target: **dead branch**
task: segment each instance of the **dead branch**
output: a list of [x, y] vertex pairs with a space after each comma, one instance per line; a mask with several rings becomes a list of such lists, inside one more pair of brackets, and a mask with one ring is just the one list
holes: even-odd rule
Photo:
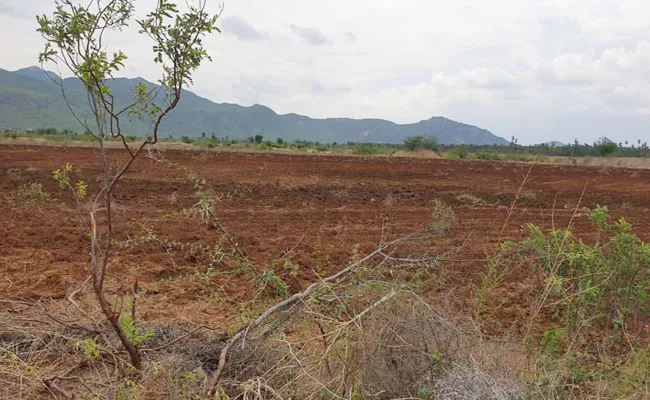
[[98, 335], [104, 332], [103, 330], [79, 324], [75, 322], [71, 323], [63, 321], [49, 313], [46, 313], [46, 316], [55, 322], [61, 325], [71, 329], [78, 330], [82, 330], [90, 333], [94, 335]]
[[65, 398], [71, 400], [75, 398], [75, 396], [59, 386], [56, 382], [57, 379], [70, 379], [69, 375], [73, 372], [86, 365], [87, 361], [83, 361], [78, 364], [72, 367], [66, 371], [62, 374], [43, 379], [43, 383], [45, 384], [47, 388], [60, 394]]
[[[381, 244], [372, 252], [363, 258], [347, 266], [335, 274], [313, 283], [306, 289], [274, 305], [258, 316], [256, 320], [241, 329], [234, 335], [230, 339], [221, 351], [217, 369], [214, 373], [208, 391], [208, 396], [214, 396], [222, 374], [226, 364], [229, 351], [236, 343], [244, 338], [249, 331], [258, 327], [272, 315], [295, 305], [300, 302], [304, 301], [311, 296], [314, 291], [327, 284], [347, 275], [352, 272], [358, 267], [376, 256], [381, 254], [388, 248], [396, 244], [412, 240], [416, 237], [420, 236], [423, 232], [417, 232], [409, 236]], [[389, 299], [382, 299], [382, 302]]]
[[[215, 330], [211, 327], [204, 325], [198, 327], [183, 335], [178, 337], [163, 345], [153, 348], [146, 348], [141, 350], [143, 353], [148, 352], [154, 352], [162, 350], [169, 347], [186, 338], [190, 336], [200, 330]], [[218, 340], [222, 341], [228, 339], [228, 335], [225, 333], [219, 334]]]
[[88, 317], [88, 315], [80, 306], [77, 302], [75, 297], [84, 291], [85, 291], [85, 287], [91, 278], [90, 275], [82, 284], [79, 288], [75, 289], [67, 298], [69, 302], [75, 306], [84, 316]]
[[70, 400], [74, 400], [75, 399], [74, 395], [71, 394], [64, 389], [59, 386], [55, 381], [56, 377], [53, 378], [45, 379], [44, 378], [43, 382], [46, 386], [49, 389], [53, 391], [58, 393], [66, 399]]

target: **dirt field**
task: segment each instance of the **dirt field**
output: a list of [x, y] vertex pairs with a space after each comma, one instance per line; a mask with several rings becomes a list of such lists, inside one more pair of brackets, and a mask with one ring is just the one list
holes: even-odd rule
[[[431, 218], [432, 202], [438, 199], [452, 205], [458, 220], [449, 233], [431, 248], [408, 249], [413, 251], [443, 252], [459, 248], [456, 261], [444, 264], [457, 290], [450, 295], [460, 303], [485, 266], [483, 260], [500, 240], [522, 238], [522, 224], [532, 222], [547, 226], [565, 227], [584, 190], [581, 206], [607, 205], [614, 216], [626, 216], [642, 239], [650, 241], [650, 170], [616, 168], [546, 165], [534, 165], [507, 224], [505, 217], [531, 165], [499, 162], [472, 162], [410, 158], [378, 158], [168, 150], [163, 153], [167, 159], [183, 164], [205, 179], [205, 184], [217, 199], [217, 214], [223, 226], [231, 234], [259, 272], [272, 268], [285, 278], [294, 292], [319, 274], [330, 272], [349, 261], [353, 254], [371, 251], [383, 236], [401, 236], [426, 225]], [[214, 299], [223, 295], [231, 301], [248, 297], [252, 278], [246, 273], [215, 279], [204, 277], [208, 262], [204, 254], [181, 251], [172, 241], [212, 246], [221, 236], [214, 228], [190, 218], [171, 215], [194, 204], [193, 189], [180, 172], [142, 157], [121, 183], [116, 193], [118, 242], [111, 271], [126, 288], [133, 276], [140, 276], [147, 293], [141, 304], [141, 314], [146, 321], [190, 320], [196, 323], [224, 321], [232, 304]], [[0, 299], [62, 299], [86, 279], [90, 247], [70, 195], [57, 187], [50, 172], [69, 161], [89, 185], [91, 193], [97, 189], [99, 169], [96, 153], [88, 148], [20, 146], [0, 146]], [[14, 196], [21, 184], [40, 181], [53, 199], [28, 205]], [[300, 268], [292, 274], [282, 268], [282, 255], [292, 248], [290, 259]], [[575, 231], [586, 234], [587, 220], [577, 218]], [[216, 270], [227, 265], [218, 262], [214, 266]]]

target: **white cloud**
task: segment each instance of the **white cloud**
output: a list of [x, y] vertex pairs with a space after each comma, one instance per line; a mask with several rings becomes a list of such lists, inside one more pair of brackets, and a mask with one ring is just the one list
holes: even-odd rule
[[269, 37], [269, 34], [258, 30], [246, 20], [238, 16], [224, 17], [220, 25], [221, 29], [224, 33], [231, 34], [243, 40], [260, 40]]
[[[262, 103], [281, 113], [294, 112], [314, 116], [379, 117], [406, 123], [439, 115], [484, 127], [503, 137], [517, 136], [522, 143], [552, 140], [592, 140], [605, 133], [618, 140], [633, 140], [646, 134], [650, 100], [650, 3], [645, 0], [558, 0], [542, 3], [513, 0], [460, 0], [454, 3], [424, 2], [417, 0], [369, 0], [320, 2], [315, 0], [242, 0], [227, 4], [221, 23], [224, 33], [204, 41], [215, 62], [202, 67], [195, 79], [194, 91], [217, 102]], [[0, 68], [15, 69], [34, 64], [43, 43], [36, 31], [34, 14], [52, 11], [53, 0], [0, 0], [0, 55]], [[133, 27], [114, 43], [130, 56], [126, 74], [154, 80], [158, 77], [147, 40], [138, 37]], [[156, 0], [139, 0], [136, 4], [142, 15]]]
[[316, 28], [307, 27], [303, 27], [295, 24], [289, 24], [288, 26], [291, 32], [301, 38], [309, 44], [312, 45], [323, 45], [328, 43], [329, 41], [327, 37], [323, 32]]

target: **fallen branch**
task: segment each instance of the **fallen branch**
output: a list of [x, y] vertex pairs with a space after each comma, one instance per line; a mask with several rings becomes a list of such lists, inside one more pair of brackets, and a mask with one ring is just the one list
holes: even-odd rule
[[[209, 397], [213, 397], [216, 393], [218, 384], [226, 364], [229, 351], [236, 343], [244, 338], [250, 330], [257, 328], [267, 319], [274, 314], [284, 310], [310, 297], [314, 291], [326, 284], [337, 280], [353, 271], [358, 267], [376, 256], [381, 254], [388, 248], [396, 244], [411, 240], [419, 234], [415, 233], [404, 238], [394, 240], [390, 242], [380, 244], [375, 250], [363, 258], [347, 266], [335, 274], [321, 280], [313, 283], [303, 291], [295, 294], [269, 308], [249, 324], [241, 329], [231, 337], [220, 353], [218, 366], [213, 376], [207, 393]], [[382, 302], [387, 300], [387, 298], [380, 301]]]
[[64, 389], [59, 386], [55, 381], [56, 377], [45, 379], [44, 378], [43, 382], [46, 386], [49, 389], [53, 391], [58, 393], [66, 399], [71, 400], [73, 400], [75, 397]]
[[66, 379], [73, 372], [82, 367], [88, 362], [83, 361], [76, 365], [77, 366], [72, 367], [62, 374], [43, 379], [43, 383], [45, 384], [47, 388], [58, 393], [65, 398], [71, 400], [75, 398], [75, 396], [59, 386], [56, 382], [57, 379]]
[[[163, 345], [157, 347], [141, 349], [141, 352], [145, 353], [146, 352], [153, 352], [165, 349], [186, 338], [190, 336], [198, 331], [203, 329], [210, 330], [214, 330], [213, 328], [203, 325], [202, 325], [179, 337]], [[222, 341], [227, 339], [228, 337], [226, 333], [222, 333], [219, 337], [218, 340]]]

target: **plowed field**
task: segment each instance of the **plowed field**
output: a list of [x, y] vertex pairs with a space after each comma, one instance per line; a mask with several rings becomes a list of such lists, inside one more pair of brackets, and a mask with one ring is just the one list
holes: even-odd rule
[[[293, 292], [304, 286], [318, 273], [328, 273], [349, 261], [353, 254], [371, 251], [385, 233], [392, 237], [407, 234], [427, 224], [431, 217], [432, 203], [437, 199], [451, 205], [458, 219], [450, 231], [438, 241], [439, 250], [459, 249], [456, 262], [445, 264], [458, 290], [453, 295], [462, 297], [465, 289], [481, 275], [485, 258], [500, 240], [523, 238], [522, 225], [530, 221], [546, 227], [567, 225], [580, 198], [582, 206], [607, 205], [614, 216], [626, 216], [642, 239], [650, 240], [650, 170], [548, 165], [534, 165], [507, 222], [510, 207], [529, 170], [530, 164], [379, 157], [375, 158], [286, 154], [163, 150], [165, 159], [184, 165], [205, 180], [204, 185], [216, 199], [216, 212], [220, 221], [258, 271], [274, 268], [285, 278]], [[140, 308], [144, 319], [150, 321], [186, 318], [197, 323], [223, 320], [229, 305], [214, 299], [222, 295], [234, 301], [249, 295], [251, 277], [243, 273], [219, 280], [204, 278], [211, 261], [213, 269], [226, 268], [218, 258], [187, 250], [188, 246], [213, 246], [221, 234], [211, 225], [177, 214], [195, 204], [194, 188], [180, 172], [142, 156], [119, 185], [116, 192], [117, 243], [110, 271], [126, 291], [133, 276], [140, 276], [147, 293]], [[51, 172], [69, 161], [92, 192], [97, 189], [100, 176], [98, 157], [94, 150], [68, 147], [0, 146], [0, 299], [64, 299], [88, 277], [89, 243], [72, 198], [51, 178]], [[39, 181], [52, 198], [47, 201], [26, 202], [17, 195], [21, 185]], [[576, 232], [589, 240], [592, 231], [584, 218], [575, 218]], [[280, 261], [287, 250], [297, 271], [284, 270]], [[123, 159], [122, 152], [112, 152], [115, 168]]]

